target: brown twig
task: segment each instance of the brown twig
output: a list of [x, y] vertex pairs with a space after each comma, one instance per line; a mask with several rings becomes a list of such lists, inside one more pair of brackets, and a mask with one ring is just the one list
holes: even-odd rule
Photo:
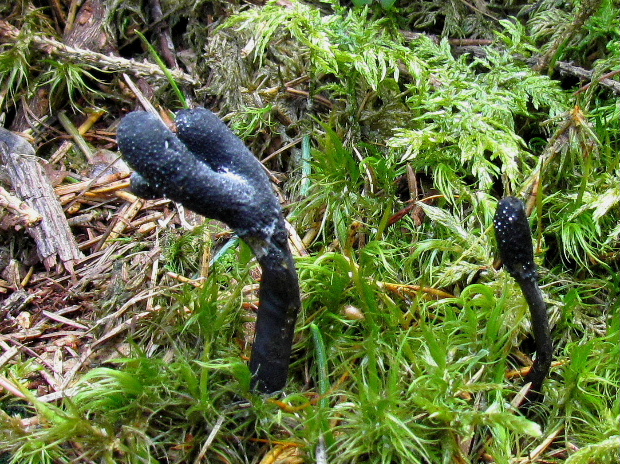
[[620, 82], [610, 79], [620, 73], [620, 70], [615, 70], [605, 74], [595, 80], [591, 80], [594, 75], [594, 71], [582, 68], [561, 62], [558, 66], [561, 72], [569, 73], [581, 78], [590, 79], [591, 81], [583, 86], [575, 92], [575, 95], [582, 93], [589, 89], [593, 84], [598, 83], [610, 89], [615, 93], [620, 94]]
[[176, 58], [176, 53], [169, 26], [164, 22], [165, 20], [160, 0], [150, 0], [151, 11], [156, 24], [155, 29], [159, 38], [160, 46], [160, 51], [168, 66], [173, 69], [178, 69], [179, 67]]
[[288, 86], [285, 90], [289, 94], [306, 98], [310, 98], [316, 101], [329, 109], [333, 109], [333, 103], [329, 100], [321, 95], [317, 95], [311, 96], [309, 92], [302, 90], [296, 89]]
[[404, 294], [415, 295], [413, 296], [423, 293], [434, 296], [439, 299], [448, 298], [455, 298], [455, 296], [449, 293], [442, 290], [418, 285], [402, 284], [391, 283], [383, 282], [376, 282], [379, 286], [389, 290], [400, 295]]

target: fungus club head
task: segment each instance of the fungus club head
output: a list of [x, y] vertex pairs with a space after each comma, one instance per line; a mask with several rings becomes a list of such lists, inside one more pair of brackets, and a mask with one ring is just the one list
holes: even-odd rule
[[513, 197], [506, 197], [500, 201], [494, 219], [495, 231], [501, 258], [510, 275], [518, 281], [538, 279], [534, 260], [531, 231], [525, 210], [524, 204], [520, 199]]
[[138, 195], [149, 198], [165, 196], [204, 216], [220, 220], [235, 229], [240, 236], [268, 240], [276, 223], [283, 228], [284, 224], [279, 203], [261, 164], [230, 129], [211, 112], [203, 108], [180, 111], [177, 122], [179, 133], [175, 134], [156, 116], [143, 111], [132, 112], [123, 119], [118, 131], [118, 142], [124, 158], [137, 174], [132, 177], [132, 190]]
[[128, 114], [122, 121], [118, 131], [118, 142], [124, 158], [130, 166], [149, 180], [155, 180], [159, 183], [166, 178], [171, 167], [180, 163], [174, 156], [190, 158], [190, 154], [184, 151], [181, 143], [159, 118], [146, 112], [137, 111]]

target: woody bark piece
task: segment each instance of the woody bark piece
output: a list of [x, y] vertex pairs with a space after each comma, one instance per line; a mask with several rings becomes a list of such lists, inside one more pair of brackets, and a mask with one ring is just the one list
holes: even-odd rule
[[12, 182], [16, 194], [32, 208], [40, 213], [43, 219], [39, 224], [27, 230], [35, 240], [39, 256], [48, 271], [55, 267], [60, 271], [60, 265], [73, 274], [74, 261], [83, 257], [72, 234], [57, 196], [37, 157], [33, 148], [25, 139], [5, 129], [0, 128], [0, 157]]
[[74, 22], [67, 25], [63, 35], [63, 44], [106, 54], [116, 53], [117, 48], [115, 39], [107, 33], [107, 28], [101, 26], [106, 22], [107, 12], [107, 6], [105, 0], [87, 0], [82, 4]]

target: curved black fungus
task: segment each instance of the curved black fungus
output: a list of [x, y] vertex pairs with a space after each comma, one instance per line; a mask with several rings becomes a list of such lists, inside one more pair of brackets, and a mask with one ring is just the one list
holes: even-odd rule
[[250, 363], [255, 388], [265, 392], [281, 390], [286, 383], [297, 314], [301, 306], [298, 281], [293, 258], [288, 245], [285, 224], [281, 208], [263, 167], [242, 142], [217, 116], [202, 107], [191, 110], [181, 110], [177, 116], [178, 134], [174, 134], [156, 116], [140, 111], [130, 113], [122, 121], [118, 131], [118, 144], [125, 160], [136, 172], [132, 177], [132, 188], [137, 195], [149, 198], [165, 196], [204, 216], [225, 222], [252, 248], [262, 269], [256, 330]]
[[527, 402], [524, 407], [542, 400], [542, 385], [550, 370], [553, 349], [551, 339], [547, 309], [540, 289], [538, 285], [538, 275], [534, 259], [531, 231], [527, 218], [524, 204], [520, 199], [513, 197], [506, 197], [500, 201], [494, 219], [494, 223], [500, 256], [508, 272], [518, 283], [528, 304], [530, 310], [536, 350], [536, 358], [530, 371], [526, 377], [526, 382], [531, 382], [530, 391], [526, 397]]

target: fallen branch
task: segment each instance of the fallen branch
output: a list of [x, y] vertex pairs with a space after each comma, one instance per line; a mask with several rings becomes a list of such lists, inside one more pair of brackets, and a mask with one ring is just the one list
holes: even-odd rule
[[[578, 91], [581, 92], [585, 90], [597, 80], [592, 81], [594, 75], [594, 71], [583, 68], [564, 62], [559, 62], [557, 65], [561, 73], [572, 75], [581, 79], [585, 79], [591, 81]], [[607, 77], [612, 77], [618, 73], [614, 71], [601, 77], [597, 82], [601, 85], [610, 88], [615, 94], [620, 94], [620, 82], [614, 80]]]
[[[91, 66], [101, 71], [130, 73], [136, 76], [161, 82], [168, 82], [168, 78], [159, 66], [145, 62], [139, 62], [115, 56], [109, 56], [104, 54], [66, 45], [54, 39], [38, 34], [27, 35], [27, 40], [36, 48], [46, 53], [68, 61]], [[0, 42], [16, 43], [22, 40], [20, 30], [16, 28], [6, 21], [0, 19]], [[183, 85], [195, 86], [197, 82], [192, 76], [177, 69], [168, 70], [177, 82]]]

